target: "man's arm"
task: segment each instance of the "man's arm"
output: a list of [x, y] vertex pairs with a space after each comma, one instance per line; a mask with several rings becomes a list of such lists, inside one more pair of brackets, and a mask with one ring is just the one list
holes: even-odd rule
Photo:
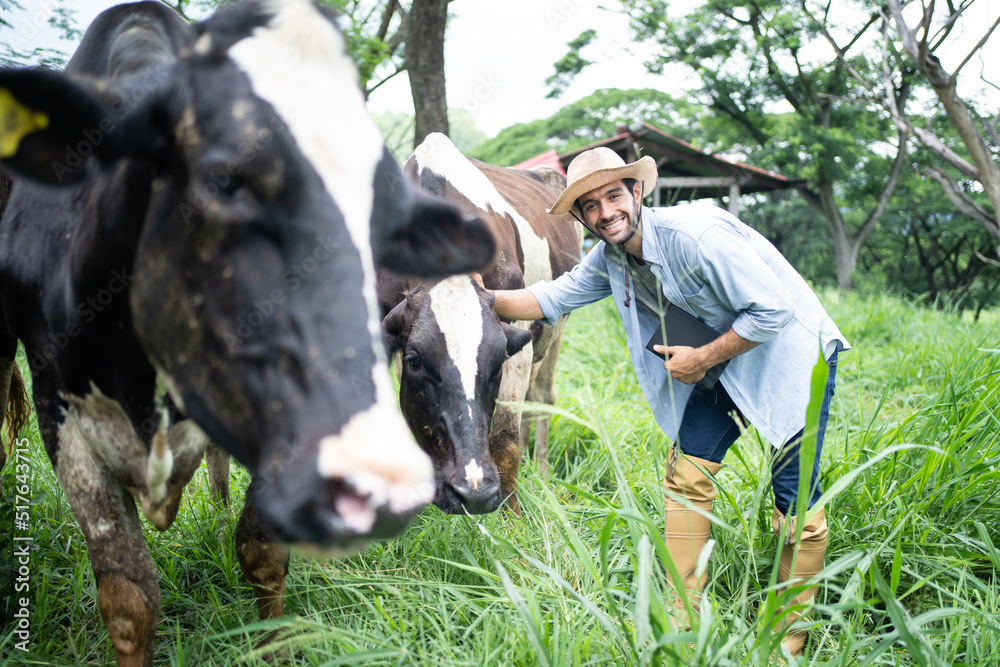
[[664, 353], [669, 357], [664, 363], [665, 368], [673, 378], [687, 384], [695, 384], [703, 378], [708, 369], [717, 364], [744, 353], [760, 344], [743, 338], [732, 329], [728, 331], [710, 343], [697, 348], [685, 346], [654, 346], [654, 350]]
[[526, 289], [516, 290], [486, 290], [495, 297], [494, 306], [496, 313], [502, 317], [513, 320], [533, 320], [542, 319], [544, 315], [534, 295]]
[[493, 309], [501, 317], [513, 320], [533, 320], [542, 319], [544, 315], [537, 300], [531, 292], [525, 289], [509, 290], [491, 290], [484, 287], [481, 275], [473, 272], [472, 276], [476, 283], [494, 298]]

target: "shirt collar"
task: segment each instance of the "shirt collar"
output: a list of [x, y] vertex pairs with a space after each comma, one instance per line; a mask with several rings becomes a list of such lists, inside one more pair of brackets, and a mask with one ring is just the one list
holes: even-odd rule
[[664, 263], [663, 258], [663, 254], [657, 236], [654, 232], [652, 221], [655, 214], [653, 209], [648, 207], [643, 206], [641, 210], [641, 218], [642, 258], [644, 262], [661, 265]]

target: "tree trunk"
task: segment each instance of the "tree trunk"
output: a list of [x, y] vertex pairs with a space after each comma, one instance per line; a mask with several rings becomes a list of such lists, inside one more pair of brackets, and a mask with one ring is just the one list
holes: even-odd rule
[[831, 234], [834, 246], [838, 285], [842, 290], [849, 291], [855, 289], [854, 277], [857, 267], [858, 255], [864, 240], [853, 237], [847, 230], [838, 210], [836, 210], [832, 219], [828, 216], [827, 221], [831, 229]]
[[413, 0], [408, 19], [409, 28], [405, 45], [406, 63], [414, 106], [415, 120], [414, 146], [419, 145], [430, 132], [449, 133], [444, 67], [444, 39], [447, 16], [448, 0]]
[[871, 234], [898, 182], [899, 172], [903, 161], [901, 156], [905, 155], [905, 138], [901, 137], [902, 145], [899, 150], [894, 166], [880, 196], [878, 205], [870, 213], [861, 228], [852, 233], [845, 222], [837, 204], [832, 183], [821, 183], [815, 191], [807, 189], [798, 189], [799, 194], [811, 205], [821, 212], [827, 225], [834, 245], [838, 284], [842, 290], [854, 290], [854, 274], [856, 270], [859, 252]]

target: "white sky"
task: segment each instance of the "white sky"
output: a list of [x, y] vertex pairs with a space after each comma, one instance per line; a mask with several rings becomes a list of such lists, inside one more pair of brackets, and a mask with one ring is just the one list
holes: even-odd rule
[[[658, 88], [674, 95], [683, 93], [686, 73], [679, 70], [655, 77], [644, 73], [642, 47], [630, 44], [626, 16], [599, 8], [601, 4], [618, 7], [616, 0], [547, 0], [454, 0], [449, 7], [451, 18], [446, 35], [445, 64], [449, 106], [467, 109], [479, 129], [492, 136], [509, 125], [549, 116], [561, 107], [602, 88]], [[567, 52], [567, 43], [588, 28], [598, 28], [598, 38], [582, 54], [597, 63], [583, 71], [560, 99], [547, 100], [545, 79], [554, 74], [553, 64]], [[57, 39], [44, 23], [45, 9], [53, 0], [20, 0], [28, 9], [17, 18], [15, 31], [0, 31], [0, 41], [30, 37], [29, 44], [54, 46], [70, 53], [76, 46]], [[977, 79], [984, 70], [1000, 86], [1000, 30], [991, 39], [985, 56], [968, 64], [959, 91], [963, 96], [990, 89]], [[395, 111], [413, 113], [407, 79], [401, 75], [374, 92], [369, 103], [371, 111]], [[1000, 0], [976, 0], [976, 13], [966, 18], [964, 27], [965, 45], [976, 43], [1000, 11]], [[118, 3], [113, 0], [73, 0], [79, 26], [87, 26], [101, 10]], [[952, 70], [967, 47], [938, 52], [947, 70]], [[32, 24], [42, 25], [44, 29], [34, 30]], [[993, 97], [1000, 97], [994, 88]]]

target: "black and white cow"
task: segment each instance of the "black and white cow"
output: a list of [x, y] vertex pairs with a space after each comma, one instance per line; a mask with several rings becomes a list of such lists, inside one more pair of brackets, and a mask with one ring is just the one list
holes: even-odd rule
[[280, 614], [288, 551], [270, 540], [349, 550], [372, 538], [394, 536], [433, 495], [431, 462], [418, 448], [397, 408], [382, 345], [375, 285], [375, 266], [423, 276], [475, 270], [493, 258], [492, 237], [481, 221], [467, 219], [458, 209], [411, 192], [364, 107], [355, 69], [332, 17], [306, 0], [269, 1], [226, 6], [204, 23], [191, 27], [159, 1], [112, 7], [96, 19], [64, 72], [0, 70], [0, 166], [16, 180], [0, 229], [0, 308], [8, 331], [0, 357], [9, 364], [21, 339], [30, 361], [36, 410], [47, 453], [87, 542], [102, 611], [120, 665], [150, 665], [160, 602], [156, 570], [145, 546], [135, 501], [159, 530], [168, 528], [209, 438], [245, 464], [255, 476], [237, 531], [237, 552], [266, 616]]
[[[434, 462], [437, 486], [434, 503], [448, 513], [482, 513], [495, 511], [504, 500], [517, 513], [516, 482], [521, 450], [527, 447], [528, 423], [522, 423], [520, 404], [525, 400], [554, 404], [553, 377], [566, 317], [551, 326], [528, 322], [506, 323], [498, 319], [487, 294], [466, 275], [438, 281], [415, 282], [380, 271], [378, 282], [383, 331], [390, 353], [400, 352], [400, 405], [415, 437]], [[481, 275], [489, 289], [516, 289], [561, 275], [579, 262], [582, 242], [582, 228], [546, 212], [559, 194], [546, 185], [546, 179], [531, 171], [497, 167], [464, 157], [445, 135], [431, 133], [415, 151], [403, 171], [418, 186], [486, 220], [497, 239], [497, 262]], [[536, 426], [536, 456], [544, 467], [548, 441], [547, 419], [541, 418]], [[497, 406], [497, 401], [512, 402], [517, 407]]]

